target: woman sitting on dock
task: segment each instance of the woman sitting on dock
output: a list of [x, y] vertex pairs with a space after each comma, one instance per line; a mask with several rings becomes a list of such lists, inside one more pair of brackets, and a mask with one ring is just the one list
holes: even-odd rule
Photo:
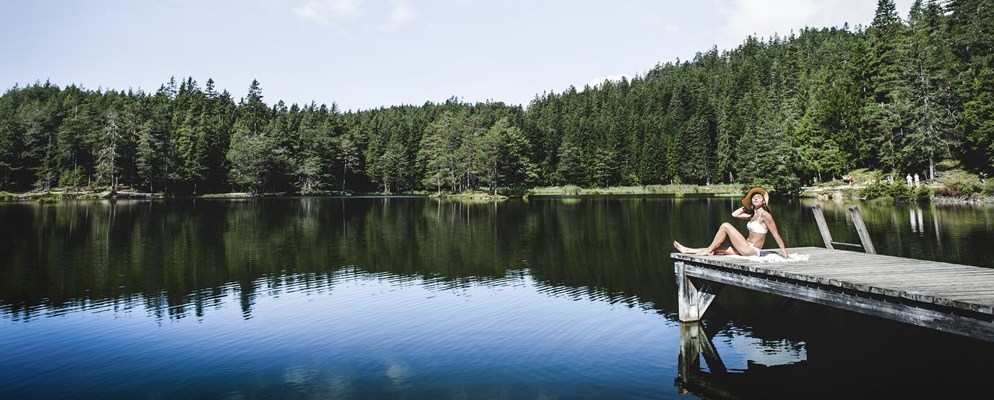
[[[763, 187], [756, 187], [751, 189], [742, 200], [743, 207], [736, 209], [731, 215], [736, 218], [747, 220], [748, 238], [738, 231], [732, 224], [725, 222], [719, 228], [710, 246], [703, 248], [689, 248], [674, 241], [674, 247], [682, 254], [708, 255], [720, 254], [729, 255], [759, 256], [768, 232], [772, 233], [785, 259], [789, 257], [782, 239], [779, 234], [773, 217], [769, 212], [769, 194]], [[724, 244], [727, 238], [730, 244]]]

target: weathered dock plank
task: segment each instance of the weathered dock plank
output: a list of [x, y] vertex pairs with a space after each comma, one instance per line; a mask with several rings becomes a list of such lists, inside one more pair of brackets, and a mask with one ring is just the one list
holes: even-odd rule
[[811, 247], [787, 249], [791, 253], [808, 254], [809, 261], [785, 263], [763, 263], [743, 257], [672, 254], [680, 288], [681, 321], [695, 321], [700, 319], [722, 285], [731, 285], [896, 320], [921, 326], [994, 342], [994, 269], [932, 261]]

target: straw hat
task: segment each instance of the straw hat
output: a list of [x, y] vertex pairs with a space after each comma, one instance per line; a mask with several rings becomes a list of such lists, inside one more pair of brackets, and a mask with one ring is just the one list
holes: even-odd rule
[[752, 197], [756, 194], [762, 194], [764, 199], [764, 203], [767, 208], [769, 207], [769, 195], [766, 189], [759, 187], [755, 187], [750, 190], [742, 200], [742, 205], [748, 209], [752, 209]]

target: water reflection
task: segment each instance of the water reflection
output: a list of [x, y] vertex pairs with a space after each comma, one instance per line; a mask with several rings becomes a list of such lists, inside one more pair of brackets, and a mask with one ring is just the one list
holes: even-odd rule
[[278, 280], [258, 278], [251, 320], [244, 320], [237, 297], [222, 298], [203, 321], [188, 318], [157, 321], [134, 317], [146, 310], [139, 306], [126, 313], [106, 313], [96, 309], [11, 324], [0, 324], [0, 334], [8, 348], [0, 362], [0, 398], [92, 397], [97, 398], [186, 397], [358, 397], [469, 398], [608, 397], [622, 392], [644, 398], [669, 391], [667, 382], [658, 378], [669, 374], [664, 358], [673, 326], [649, 306], [629, 307], [571, 292], [551, 296], [527, 271], [513, 271], [496, 285], [473, 282], [462, 284], [363, 271], [349, 266], [327, 274], [289, 276]]
[[922, 210], [918, 207], [913, 207], [910, 211], [911, 232], [923, 233], [924, 227], [922, 220]]
[[[271, 288], [289, 284], [285, 280], [302, 280], [310, 286], [329, 272], [353, 266], [369, 272], [423, 278], [454, 287], [472, 282], [489, 282], [498, 287], [512, 271], [528, 270], [549, 294], [605, 295], [617, 302], [653, 304], [663, 315], [675, 312], [670, 244], [675, 237], [691, 243], [708, 242], [715, 226], [728, 220], [736, 199], [706, 198], [574, 198], [492, 203], [467, 203], [418, 198], [296, 198], [223, 201], [84, 201], [53, 204], [0, 204], [0, 240], [7, 244], [0, 249], [0, 313], [16, 320], [110, 306], [117, 309], [148, 307], [156, 318], [204, 317], [205, 312], [227, 296], [237, 297], [244, 318], [250, 318], [262, 280]], [[860, 209], [878, 253], [994, 267], [987, 240], [992, 236], [991, 209], [976, 207], [862, 204]], [[778, 200], [775, 209], [782, 234], [789, 246], [820, 246], [821, 240], [807, 201]], [[829, 227], [837, 241], [855, 243], [859, 240], [844, 204], [822, 204]]]
[[[678, 373], [675, 383], [681, 392], [691, 391], [705, 397], [734, 398], [769, 397], [777, 391], [768, 390], [757, 392], [752, 391], [764, 386], [755, 380], [769, 374], [772, 368], [780, 371], [804, 369], [807, 358], [805, 343], [784, 338], [774, 339], [764, 339], [751, 336], [748, 332], [730, 333], [737, 330], [726, 320], [709, 318], [706, 326], [702, 322], [680, 323], [680, 348]], [[785, 385], [778, 385], [778, 391], [783, 389]], [[720, 340], [716, 346], [715, 339]]]
[[513, 203], [499, 208], [493, 203], [474, 204], [416, 199], [329, 199], [305, 198], [232, 201], [148, 202], [72, 202], [53, 205], [20, 204], [0, 206], [1, 239], [10, 244], [0, 252], [4, 264], [0, 284], [0, 312], [27, 320], [43, 310], [86, 310], [110, 302], [126, 308], [142, 302], [162, 318], [199, 317], [223, 296], [237, 296], [245, 317], [250, 319], [259, 278], [267, 278], [272, 286], [281, 286], [283, 279], [315, 279], [313, 274], [355, 265], [368, 271], [429, 278], [447, 284], [503, 278], [509, 270], [528, 268], [553, 291], [608, 292], [623, 299], [641, 291], [652, 302], [656, 291], [670, 281], [659, 266], [667, 259], [669, 249], [654, 242], [660, 233], [632, 239], [631, 230], [661, 231], [652, 221], [662, 220], [662, 216], [644, 216], [652, 210], [623, 208], [617, 203], [593, 203], [592, 218], [577, 218], [576, 210], [553, 203]]
[[[864, 203], [860, 205], [860, 211], [868, 229], [872, 241], [878, 253], [882, 254], [979, 266], [994, 268], [994, 249], [987, 245], [994, 235], [993, 213], [994, 207], [973, 205], [895, 204]], [[859, 243], [858, 236], [846, 211], [846, 204], [822, 203], [834, 240], [842, 242]], [[800, 212], [800, 223], [813, 225], [813, 219], [802, 214], [809, 212], [805, 206]], [[805, 205], [814, 203], [805, 200]]]
[[[280, 396], [409, 397], [675, 397], [681, 346], [670, 243], [677, 238], [693, 243], [709, 242], [716, 226], [731, 219], [738, 198], [543, 198], [499, 203], [467, 203], [421, 198], [294, 198], [227, 201], [96, 201], [0, 206], [0, 339], [14, 349], [0, 363], [0, 397], [72, 396], [70, 388], [100, 389], [111, 397], [276, 397]], [[802, 303], [785, 304], [777, 298], [727, 287], [703, 322], [718, 363], [704, 362], [700, 369], [733, 397], [813, 397], [812, 392], [852, 397], [890, 394], [883, 388], [907, 378], [917, 382], [904, 392], [939, 393], [942, 385], [926, 378], [937, 377], [973, 389], [981, 371], [947, 366], [989, 362], [994, 353], [990, 345]], [[977, 207], [861, 204], [860, 209], [878, 253], [991, 267], [992, 210]], [[807, 200], [777, 200], [772, 206], [787, 246], [820, 246], [822, 242]], [[822, 207], [835, 240], [854, 243], [859, 240], [844, 204], [826, 203]], [[689, 391], [707, 397], [700, 387]]]

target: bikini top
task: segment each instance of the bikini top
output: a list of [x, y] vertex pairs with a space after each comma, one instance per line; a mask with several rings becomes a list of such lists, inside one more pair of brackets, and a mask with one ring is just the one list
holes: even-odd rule
[[752, 220], [747, 223], [747, 229], [750, 231], [759, 233], [764, 234], [768, 232], [768, 230], [757, 220]]

